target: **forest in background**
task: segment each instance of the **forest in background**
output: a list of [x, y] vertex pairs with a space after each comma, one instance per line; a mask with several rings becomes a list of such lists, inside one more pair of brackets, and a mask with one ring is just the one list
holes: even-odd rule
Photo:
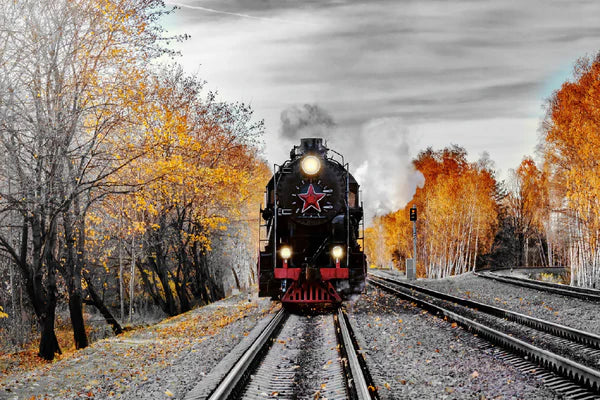
[[441, 278], [485, 267], [546, 266], [564, 266], [573, 286], [600, 287], [600, 76], [600, 52], [594, 57], [582, 57], [574, 66], [572, 78], [555, 91], [545, 105], [546, 114], [541, 124], [541, 136], [537, 164], [532, 157], [525, 157], [505, 181], [498, 182], [492, 164], [485, 154], [478, 162], [468, 163], [466, 150], [456, 145], [437, 151], [428, 149], [420, 153], [412, 163], [425, 177], [425, 182], [405, 208], [375, 218], [372, 226], [366, 229], [365, 250], [373, 267], [404, 269], [405, 259], [413, 257], [412, 223], [409, 219], [409, 210], [413, 205], [418, 208], [417, 235], [417, 274], [422, 277]]
[[116, 335], [147, 309], [167, 317], [224, 297], [234, 287], [245, 289], [256, 281], [247, 265], [255, 265], [259, 202], [270, 170], [258, 156], [264, 124], [254, 119], [250, 106], [218, 100], [215, 94], [203, 90], [204, 81], [184, 73], [168, 43], [187, 38], [167, 36], [159, 21], [171, 11], [159, 0], [60, 0], [53, 2], [25, 1], [3, 1], [0, 23], [0, 272], [0, 351], [15, 351], [38, 336], [37, 354], [48, 361], [62, 352], [55, 325], [69, 323], [75, 349], [88, 346], [90, 312], [105, 320]]

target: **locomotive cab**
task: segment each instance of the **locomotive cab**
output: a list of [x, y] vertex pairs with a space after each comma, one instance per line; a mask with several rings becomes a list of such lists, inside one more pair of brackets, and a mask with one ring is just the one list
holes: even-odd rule
[[[274, 174], [266, 187], [265, 208], [261, 210], [264, 232], [258, 261], [259, 295], [279, 299], [285, 304], [337, 304], [352, 294], [361, 293], [365, 283], [366, 271], [366, 260], [359, 241], [362, 240], [361, 223], [363, 215], [362, 206], [359, 202], [359, 185], [349, 172], [342, 156], [326, 147], [321, 138], [305, 138], [290, 151], [290, 159], [280, 166], [276, 165]], [[341, 158], [341, 162], [329, 155], [330, 151]]]

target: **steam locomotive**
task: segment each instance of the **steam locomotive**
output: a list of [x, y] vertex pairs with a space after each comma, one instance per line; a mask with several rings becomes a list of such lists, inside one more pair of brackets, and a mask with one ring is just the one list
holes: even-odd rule
[[274, 175], [266, 186], [265, 200], [266, 206], [260, 211], [264, 222], [260, 229], [267, 234], [260, 237], [261, 247], [258, 261], [259, 295], [281, 300], [284, 305], [337, 305], [352, 295], [361, 293], [365, 285], [366, 271], [366, 259], [359, 242], [363, 236], [362, 227], [363, 209], [359, 199], [359, 185], [350, 173], [342, 155], [326, 147], [321, 138], [303, 138], [299, 146], [294, 146], [290, 153], [290, 158], [281, 165], [275, 165]]

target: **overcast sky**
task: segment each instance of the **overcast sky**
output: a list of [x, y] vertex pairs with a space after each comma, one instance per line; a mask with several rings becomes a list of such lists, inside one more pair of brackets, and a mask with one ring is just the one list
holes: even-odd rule
[[[507, 169], [516, 167], [524, 155], [534, 155], [545, 99], [569, 77], [576, 58], [600, 51], [600, 1], [523, 0], [519, 1], [478, 0], [431, 1], [421, 0], [315, 1], [279, 0], [168, 0], [182, 7], [167, 22], [170, 32], [190, 34], [192, 38], [178, 47], [184, 53], [180, 61], [188, 71], [195, 72], [221, 93], [223, 99], [251, 103], [258, 118], [266, 121], [265, 155], [270, 163], [282, 163], [296, 140], [292, 135], [283, 136], [281, 118], [285, 110], [301, 110], [304, 104], [313, 105], [336, 125], [326, 129], [329, 146], [344, 152], [354, 171], [370, 160], [371, 173], [381, 175], [372, 168], [402, 169], [402, 165], [428, 146], [439, 149], [452, 143], [465, 147], [473, 161], [486, 150], [504, 179]], [[382, 159], [379, 166], [372, 165], [375, 157]], [[395, 182], [379, 182], [388, 186]]]

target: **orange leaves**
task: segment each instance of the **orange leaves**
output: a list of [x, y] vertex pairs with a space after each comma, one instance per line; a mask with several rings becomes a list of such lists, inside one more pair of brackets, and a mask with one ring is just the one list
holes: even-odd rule
[[413, 245], [412, 224], [409, 220], [409, 208], [414, 205], [418, 208], [417, 237], [417, 272], [419, 276], [440, 277], [465, 272], [472, 269], [476, 262], [478, 254], [484, 253], [490, 248], [497, 222], [497, 209], [494, 196], [496, 183], [487, 158], [482, 158], [478, 163], [468, 163], [466, 151], [457, 145], [438, 151], [428, 150], [421, 152], [413, 164], [425, 176], [425, 185], [417, 190], [413, 200], [403, 209], [375, 219], [373, 227], [366, 230], [366, 250], [372, 263], [387, 267], [392, 259], [402, 269], [406, 258], [413, 258]]
[[549, 194], [548, 176], [546, 172], [538, 169], [534, 161], [529, 157], [525, 157], [517, 168], [513, 173], [509, 185], [510, 192], [506, 198], [507, 211], [515, 223], [517, 231], [528, 237], [544, 229], [544, 225], [547, 221], [549, 214], [550, 201]]
[[600, 83], [600, 55], [594, 60], [583, 58], [577, 61], [574, 73], [574, 82], [566, 82], [553, 96], [550, 101], [544, 126], [545, 141], [544, 145], [545, 157], [556, 173], [555, 178], [561, 185], [574, 210], [583, 214], [585, 219], [591, 207], [597, 210], [598, 206], [596, 199], [600, 193], [600, 183], [597, 178], [600, 168], [597, 162], [600, 152], [600, 138], [597, 133], [600, 128]]
[[565, 236], [565, 241], [558, 242], [568, 248], [573, 283], [591, 285], [590, 277], [597, 274], [597, 263], [600, 246], [598, 232], [600, 228], [600, 162], [600, 134], [600, 56], [600, 52], [593, 59], [586, 57], [579, 59], [574, 68], [572, 79], [564, 83], [560, 89], [555, 92], [547, 104], [546, 116], [543, 126], [543, 150], [554, 200], [551, 206], [556, 216], [563, 220], [552, 225], [570, 226], [563, 236], [559, 231], [557, 237]]

